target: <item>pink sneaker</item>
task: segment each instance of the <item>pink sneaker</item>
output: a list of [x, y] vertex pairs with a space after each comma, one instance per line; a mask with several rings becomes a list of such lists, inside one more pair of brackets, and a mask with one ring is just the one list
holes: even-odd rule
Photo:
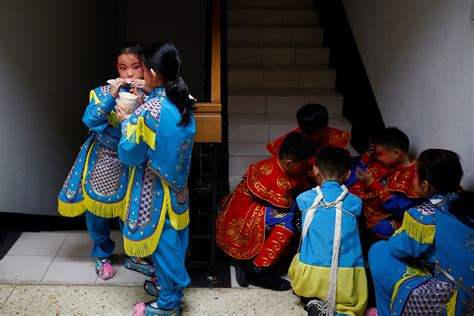
[[101, 280], [106, 280], [110, 279], [115, 275], [116, 271], [111, 264], [111, 261], [108, 259], [98, 259], [96, 263], [96, 272], [99, 278], [103, 279]]
[[364, 315], [367, 316], [378, 316], [378, 313], [376, 308], [375, 307], [371, 307], [373, 308], [370, 308], [366, 310]]

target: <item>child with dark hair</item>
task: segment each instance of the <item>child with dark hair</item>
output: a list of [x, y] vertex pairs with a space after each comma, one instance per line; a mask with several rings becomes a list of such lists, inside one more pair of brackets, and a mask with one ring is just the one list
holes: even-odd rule
[[426, 202], [405, 212], [402, 225], [388, 241], [381, 241], [373, 245], [369, 253], [369, 264], [374, 282], [378, 315], [474, 315], [474, 282], [473, 263], [474, 213], [472, 209], [473, 197], [472, 192], [459, 192], [459, 187], [463, 172], [458, 155], [452, 151], [440, 149], [428, 149], [421, 153], [417, 162], [414, 188], [418, 195], [426, 200]]
[[261, 287], [279, 291], [290, 289], [290, 282], [274, 275], [271, 268], [280, 258], [293, 236], [295, 231], [293, 224], [294, 206], [292, 190], [296, 183], [293, 178], [303, 173], [305, 168], [314, 152], [314, 145], [300, 133], [289, 133], [282, 144], [278, 155], [252, 164], [234, 191], [223, 200], [222, 210], [219, 215], [217, 221], [216, 239], [218, 246], [230, 256], [239, 260], [237, 271], [237, 280], [241, 286], [248, 286], [248, 283]]
[[350, 192], [360, 197], [363, 201], [363, 213], [367, 227], [376, 238], [381, 239], [390, 237], [400, 225], [405, 210], [420, 203], [418, 196], [413, 187], [413, 180], [416, 163], [411, 160], [408, 153], [409, 147], [409, 140], [406, 134], [397, 128], [391, 127], [385, 129], [374, 141], [373, 145], [363, 156], [358, 166], [353, 170], [353, 174], [346, 184], [349, 188]]
[[[58, 210], [61, 215], [70, 217], [79, 216], [85, 212], [86, 223], [89, 234], [93, 242], [92, 256], [97, 258], [96, 265], [96, 272], [100, 279], [107, 280], [114, 276], [115, 270], [111, 263], [110, 257], [113, 253], [115, 246], [114, 242], [110, 237], [111, 223], [123, 215], [125, 197], [128, 181], [128, 166], [118, 160], [117, 148], [121, 135], [119, 124], [114, 108], [116, 104], [116, 99], [120, 92], [129, 92], [141, 97], [143, 94], [140, 88], [144, 85], [142, 63], [144, 48], [139, 42], [128, 42], [119, 47], [116, 57], [116, 66], [119, 77], [111, 81], [109, 85], [101, 86], [90, 91], [89, 102], [83, 117], [83, 122], [89, 129], [89, 136], [82, 148], [58, 196]], [[138, 258], [126, 257], [124, 266], [150, 276], [155, 272], [153, 266]]]
[[[350, 133], [342, 131], [335, 128], [328, 127], [329, 116], [326, 107], [320, 104], [311, 103], [303, 106], [297, 111], [296, 115], [299, 128], [291, 132], [301, 133], [310, 139], [317, 149], [327, 146], [334, 146], [344, 148], [346, 148], [350, 140]], [[282, 142], [286, 135], [285, 135], [266, 145], [268, 150], [273, 155], [277, 155]]]
[[122, 135], [118, 147], [119, 159], [131, 167], [129, 187], [126, 197], [123, 234], [125, 251], [128, 255], [140, 257], [152, 256], [156, 271], [156, 276], [161, 288], [157, 289], [152, 282], [145, 282], [145, 290], [151, 295], [158, 296], [157, 300], [147, 303], [141, 302], [134, 307], [134, 315], [180, 315], [184, 288], [189, 285], [190, 279], [185, 267], [185, 261], [189, 238], [189, 196], [187, 187], [195, 129], [195, 123], [192, 111], [195, 100], [190, 98], [188, 87], [181, 76], [181, 57], [175, 46], [169, 42], [159, 42], [151, 45], [146, 51], [144, 63], [144, 73], [145, 85], [150, 92], [148, 100], [129, 115], [119, 105], [116, 109], [118, 118], [122, 126]]
[[319, 186], [301, 194], [297, 198], [297, 204], [302, 213], [302, 222], [303, 226], [299, 251], [294, 257], [289, 270], [289, 276], [292, 280], [293, 293], [309, 301], [305, 307], [311, 315], [330, 315], [334, 314], [363, 315], [368, 297], [367, 282], [358, 230], [357, 217], [361, 214], [362, 204], [361, 199], [350, 193], [343, 184], [350, 175], [350, 157], [345, 149], [333, 147], [326, 147], [318, 151], [314, 171]]
[[[310, 103], [303, 106], [297, 111], [296, 115], [299, 128], [292, 131], [293, 132], [300, 133], [307, 137], [314, 144], [316, 151], [321, 148], [328, 146], [333, 146], [343, 148], [347, 148], [350, 141], [350, 133], [334, 128], [328, 126], [329, 115], [326, 107], [320, 104]], [[300, 192], [308, 189], [315, 185], [311, 170], [307, 170], [307, 174], [305, 174], [299, 179], [297, 179], [297, 186]], [[285, 135], [266, 145], [268, 151], [274, 156], [276, 156], [286, 135]]]

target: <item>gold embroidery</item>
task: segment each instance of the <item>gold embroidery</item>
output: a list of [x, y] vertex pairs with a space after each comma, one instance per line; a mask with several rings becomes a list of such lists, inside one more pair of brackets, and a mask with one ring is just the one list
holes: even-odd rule
[[263, 175], [269, 175], [273, 170], [273, 165], [269, 163], [265, 163], [267, 164], [262, 165], [259, 170], [259, 173]]
[[291, 185], [289, 181], [282, 177], [279, 177], [277, 180], [277, 184], [279, 187], [280, 188], [285, 191], [289, 191], [291, 189]]

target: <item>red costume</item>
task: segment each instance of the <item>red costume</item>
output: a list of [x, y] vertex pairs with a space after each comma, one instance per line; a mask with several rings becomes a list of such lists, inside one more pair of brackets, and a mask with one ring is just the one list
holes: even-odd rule
[[[367, 185], [358, 180], [349, 188], [349, 191], [359, 197], [363, 200], [363, 213], [366, 219], [368, 228], [373, 228], [376, 224], [392, 215], [392, 212], [387, 211], [382, 204], [393, 198], [393, 193], [398, 192], [403, 194], [409, 199], [415, 199], [419, 198], [414, 190], [413, 183], [413, 179], [415, 175], [416, 167], [416, 163], [414, 162], [405, 167], [401, 165], [392, 168], [388, 168], [378, 160], [372, 160], [366, 152], [362, 157], [361, 163], [367, 167], [367, 171], [373, 175], [373, 180]], [[392, 222], [394, 229], [398, 229], [402, 223], [397, 219], [393, 219]]]
[[[327, 127], [325, 132], [320, 141], [316, 150], [316, 151], [321, 148], [329, 146], [334, 146], [346, 149], [350, 141], [350, 134], [341, 130], [329, 127]], [[314, 155], [311, 160], [311, 163], [305, 175], [295, 178], [296, 183], [297, 183], [295, 187], [298, 192], [303, 192], [310, 189], [316, 185], [315, 181], [312, 178], [313, 171], [312, 166], [316, 164], [316, 160]], [[283, 142], [287, 135], [291, 133], [302, 133], [300, 128], [298, 128], [284, 135], [270, 143], [266, 146], [271, 155], [276, 157]]]
[[276, 156], [250, 165], [247, 172], [235, 190], [223, 200], [222, 210], [217, 219], [216, 241], [219, 247], [232, 257], [241, 260], [253, 258], [258, 254], [254, 261], [255, 266], [268, 266], [275, 262], [285, 246], [291, 239], [293, 232], [281, 225], [275, 225], [269, 236], [265, 238], [266, 209], [267, 205], [284, 214], [290, 212], [293, 200], [291, 190], [295, 183], [282, 168], [279, 164]]

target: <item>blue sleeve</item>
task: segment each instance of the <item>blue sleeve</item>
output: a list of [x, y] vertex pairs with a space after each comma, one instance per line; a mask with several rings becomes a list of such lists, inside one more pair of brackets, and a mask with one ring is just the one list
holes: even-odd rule
[[119, 159], [125, 164], [131, 166], [138, 166], [143, 164], [147, 161], [148, 157], [148, 153], [149, 147], [146, 142], [135, 142], [127, 137], [127, 129], [129, 124], [130, 124], [129, 120], [123, 121], [121, 126], [122, 134], [118, 147], [118, 155]]
[[97, 89], [90, 91], [90, 102], [85, 111], [83, 118], [83, 123], [91, 130], [97, 133], [103, 132], [108, 125], [108, 121], [110, 112], [114, 109], [115, 105], [115, 99], [109, 94], [104, 95], [98, 94]]
[[356, 172], [357, 168], [359, 168], [365, 172], [367, 167], [360, 161], [357, 164], [351, 168], [351, 173], [349, 179], [344, 183], [346, 187], [350, 187], [358, 180], [356, 176]]
[[[415, 208], [413, 208], [406, 212], [404, 216], [402, 227], [398, 230], [395, 233], [388, 241], [389, 249], [390, 253], [394, 256], [401, 259], [408, 257], [418, 258], [432, 247], [434, 241], [432, 237], [423, 237], [423, 233], [426, 236], [434, 236], [435, 225], [417, 222], [414, 218], [419, 217]], [[429, 218], [425, 218], [425, 220], [429, 220]]]
[[401, 218], [406, 210], [411, 208], [420, 204], [420, 200], [413, 198], [408, 198], [404, 193], [393, 192], [390, 198], [383, 202], [382, 205], [384, 209]]

